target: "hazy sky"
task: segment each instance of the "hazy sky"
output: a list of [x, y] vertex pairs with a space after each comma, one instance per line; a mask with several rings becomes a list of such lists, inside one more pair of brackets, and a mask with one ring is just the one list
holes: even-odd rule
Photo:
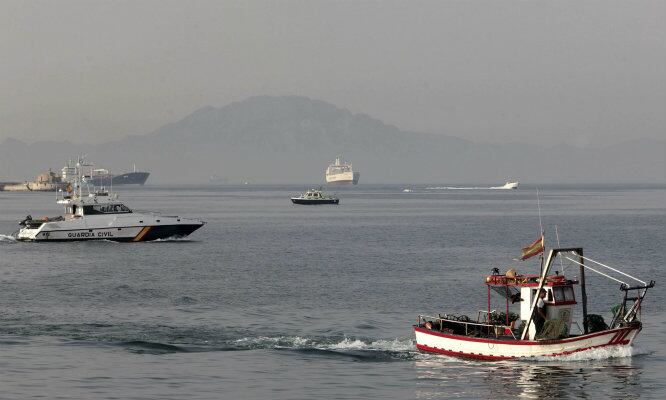
[[269, 2], [259, 1], [0, 1], [0, 140], [11, 136], [31, 142], [40, 139], [107, 141], [129, 134], [144, 134], [206, 105], [220, 106], [255, 95], [297, 94], [328, 101], [356, 112], [363, 112], [404, 129], [447, 134], [480, 141], [526, 141], [584, 144], [628, 138], [666, 138], [666, 1], [434, 1], [430, 2], [294, 1]]

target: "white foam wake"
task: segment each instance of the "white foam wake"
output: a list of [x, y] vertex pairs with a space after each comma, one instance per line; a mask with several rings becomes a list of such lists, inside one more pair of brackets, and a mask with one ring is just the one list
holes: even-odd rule
[[297, 349], [335, 350], [340, 351], [348, 350], [353, 351], [357, 350], [378, 351], [403, 352], [415, 351], [415, 345], [413, 339], [403, 339], [397, 338], [393, 339], [365, 340], [344, 337], [340, 340], [332, 340], [302, 337], [298, 336], [278, 336], [276, 337], [266, 337], [242, 338], [235, 341], [236, 346], [255, 348]]
[[649, 352], [641, 347], [639, 346], [634, 345], [630, 346], [615, 346], [596, 348], [582, 351], [563, 356], [551, 357], [536, 357], [529, 360], [544, 361], [568, 362], [575, 361], [583, 361], [602, 360], [616, 358], [625, 358], [638, 355], [649, 354]]
[[366, 341], [355, 339], [344, 338], [342, 341], [329, 345], [328, 348], [335, 350], [361, 350], [380, 351], [403, 352], [415, 351], [415, 345], [413, 340], [408, 339], [379, 340], [366, 342]]
[[429, 190], [494, 190], [503, 189], [505, 188], [499, 187], [451, 187], [445, 186], [447, 187], [427, 187], [424, 189]]
[[0, 234], [0, 242], [16, 242], [17, 240], [14, 236], [10, 235], [8, 235]]
[[188, 242], [192, 241], [190, 238], [186, 237], [170, 237], [168, 238], [161, 238], [149, 241], [148, 243], [171, 242]]

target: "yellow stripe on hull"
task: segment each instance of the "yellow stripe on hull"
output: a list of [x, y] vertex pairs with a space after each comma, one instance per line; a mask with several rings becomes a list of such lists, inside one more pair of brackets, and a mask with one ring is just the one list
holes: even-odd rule
[[133, 238], [133, 241], [138, 242], [136, 241], [141, 241], [146, 234], [150, 231], [152, 227], [148, 226], [147, 226], [143, 228], [142, 228], [140, 232]]

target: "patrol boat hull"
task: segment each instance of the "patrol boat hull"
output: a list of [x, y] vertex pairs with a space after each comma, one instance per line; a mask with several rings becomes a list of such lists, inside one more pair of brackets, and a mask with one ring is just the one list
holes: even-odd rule
[[122, 242], [129, 242], [150, 241], [163, 239], [180, 238], [186, 237], [204, 225], [204, 222], [178, 224], [174, 225], [157, 223], [153, 225], [139, 226], [126, 226], [128, 225], [100, 228], [62, 228], [62, 223], [50, 222], [36, 228], [25, 228], [19, 231], [16, 239], [23, 241], [46, 242], [80, 241], [97, 240], [106, 240]]
[[291, 198], [291, 200], [293, 204], [305, 205], [316, 205], [331, 204], [335, 204], [335, 205], [339, 204], [339, 200], [338, 198], [332, 199], [313, 199], [295, 198]]

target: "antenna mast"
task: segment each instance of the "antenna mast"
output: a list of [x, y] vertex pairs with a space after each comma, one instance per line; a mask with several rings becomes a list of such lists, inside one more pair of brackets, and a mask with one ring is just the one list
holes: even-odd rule
[[544, 263], [544, 259], [543, 255], [545, 250], [545, 233], [543, 229], [542, 220], [541, 209], [540, 204], [539, 191], [538, 187], [536, 188], [537, 202], [539, 219], [540, 229], [540, 234], [542, 238], [542, 246], [544, 250], [544, 251], [541, 252], [540, 259], [541, 271], [543, 271]]
[[542, 234], [544, 233], [543, 229], [542, 220], [541, 210], [540, 205], [539, 190], [537, 187], [536, 191], [537, 199], [538, 210], [540, 229], [540, 233]]

